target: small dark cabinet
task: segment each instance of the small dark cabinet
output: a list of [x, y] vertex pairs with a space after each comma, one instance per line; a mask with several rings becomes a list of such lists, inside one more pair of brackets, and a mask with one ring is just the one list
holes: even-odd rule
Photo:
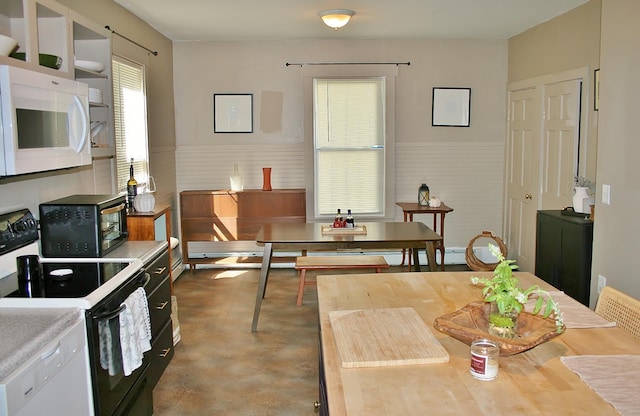
[[559, 210], [542, 210], [537, 213], [536, 257], [535, 270], [536, 275], [585, 305], [589, 306], [592, 256], [593, 222], [587, 219], [565, 215]]

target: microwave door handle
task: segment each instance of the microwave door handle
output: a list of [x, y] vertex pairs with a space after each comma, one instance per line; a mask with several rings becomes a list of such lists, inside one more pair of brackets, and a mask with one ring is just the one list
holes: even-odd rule
[[[70, 134], [72, 142], [78, 144], [75, 148], [76, 153], [81, 153], [84, 147], [89, 135], [88, 129], [89, 117], [84, 107], [82, 102], [78, 96], [74, 95], [73, 100], [68, 118], [69, 118]], [[80, 131], [80, 137], [75, 137], [76, 130], [72, 127], [73, 110], [74, 109], [78, 112], [82, 121], [82, 126]]]

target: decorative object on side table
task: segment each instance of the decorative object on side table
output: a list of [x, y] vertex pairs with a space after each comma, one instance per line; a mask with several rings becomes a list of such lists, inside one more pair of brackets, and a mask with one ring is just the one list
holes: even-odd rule
[[426, 183], [422, 183], [420, 187], [419, 186], [418, 197], [418, 205], [421, 206], [429, 206], [430, 197], [429, 192], [429, 188]]
[[594, 204], [594, 200], [593, 196], [595, 189], [595, 183], [583, 177], [577, 176], [574, 179], [574, 193], [572, 201], [573, 207], [575, 212], [589, 214], [590, 212], [590, 206]]
[[[470, 345], [475, 339], [486, 338], [498, 343], [501, 355], [505, 356], [523, 352], [564, 332], [565, 328], [562, 315], [557, 304], [548, 293], [536, 285], [523, 289], [519, 287], [519, 282], [513, 275], [513, 270], [517, 268], [514, 261], [505, 259], [498, 247], [490, 243], [489, 250], [498, 260], [492, 279], [473, 276], [470, 281], [476, 285], [483, 285], [483, 301], [471, 303], [453, 313], [436, 318], [434, 327]], [[524, 312], [524, 308], [530, 297], [538, 296], [532, 313]]]
[[262, 168], [263, 172], [263, 185], [262, 190], [265, 191], [270, 191], [272, 190], [271, 181], [271, 172], [272, 168], [268, 167], [264, 167]]
[[237, 162], [234, 165], [234, 169], [232, 174], [230, 177], [230, 185], [231, 191], [238, 192], [243, 190], [243, 177], [240, 175]]
[[148, 178], [148, 184], [144, 187], [147, 189], [141, 193], [136, 195], [134, 201], [134, 207], [137, 212], [151, 212], [155, 206], [156, 201], [153, 193], [156, 192], [156, 187], [154, 179], [151, 175]]

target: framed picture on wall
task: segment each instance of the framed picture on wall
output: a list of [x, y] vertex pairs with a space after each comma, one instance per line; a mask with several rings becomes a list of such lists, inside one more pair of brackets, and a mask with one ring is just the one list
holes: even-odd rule
[[470, 100], [471, 88], [441, 87], [434, 87], [432, 98], [432, 126], [463, 127], [470, 127]]
[[235, 94], [214, 94], [214, 133], [253, 133], [253, 94], [247, 94], [237, 93]]

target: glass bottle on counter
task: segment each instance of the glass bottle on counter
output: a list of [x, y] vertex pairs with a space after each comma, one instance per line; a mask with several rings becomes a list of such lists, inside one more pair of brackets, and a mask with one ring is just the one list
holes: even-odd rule
[[354, 218], [352, 214], [351, 209], [348, 209], [347, 215], [346, 217], [345, 224], [346, 228], [354, 228], [355, 226]]
[[127, 198], [128, 208], [131, 213], [135, 210], [134, 205], [134, 201], [137, 195], [137, 182], [134, 176], [133, 158], [131, 158], [130, 169], [130, 177], [127, 183]]
[[337, 209], [337, 213], [334, 219], [333, 226], [333, 228], [343, 228], [344, 226], [342, 213], [341, 215], [341, 209]]

